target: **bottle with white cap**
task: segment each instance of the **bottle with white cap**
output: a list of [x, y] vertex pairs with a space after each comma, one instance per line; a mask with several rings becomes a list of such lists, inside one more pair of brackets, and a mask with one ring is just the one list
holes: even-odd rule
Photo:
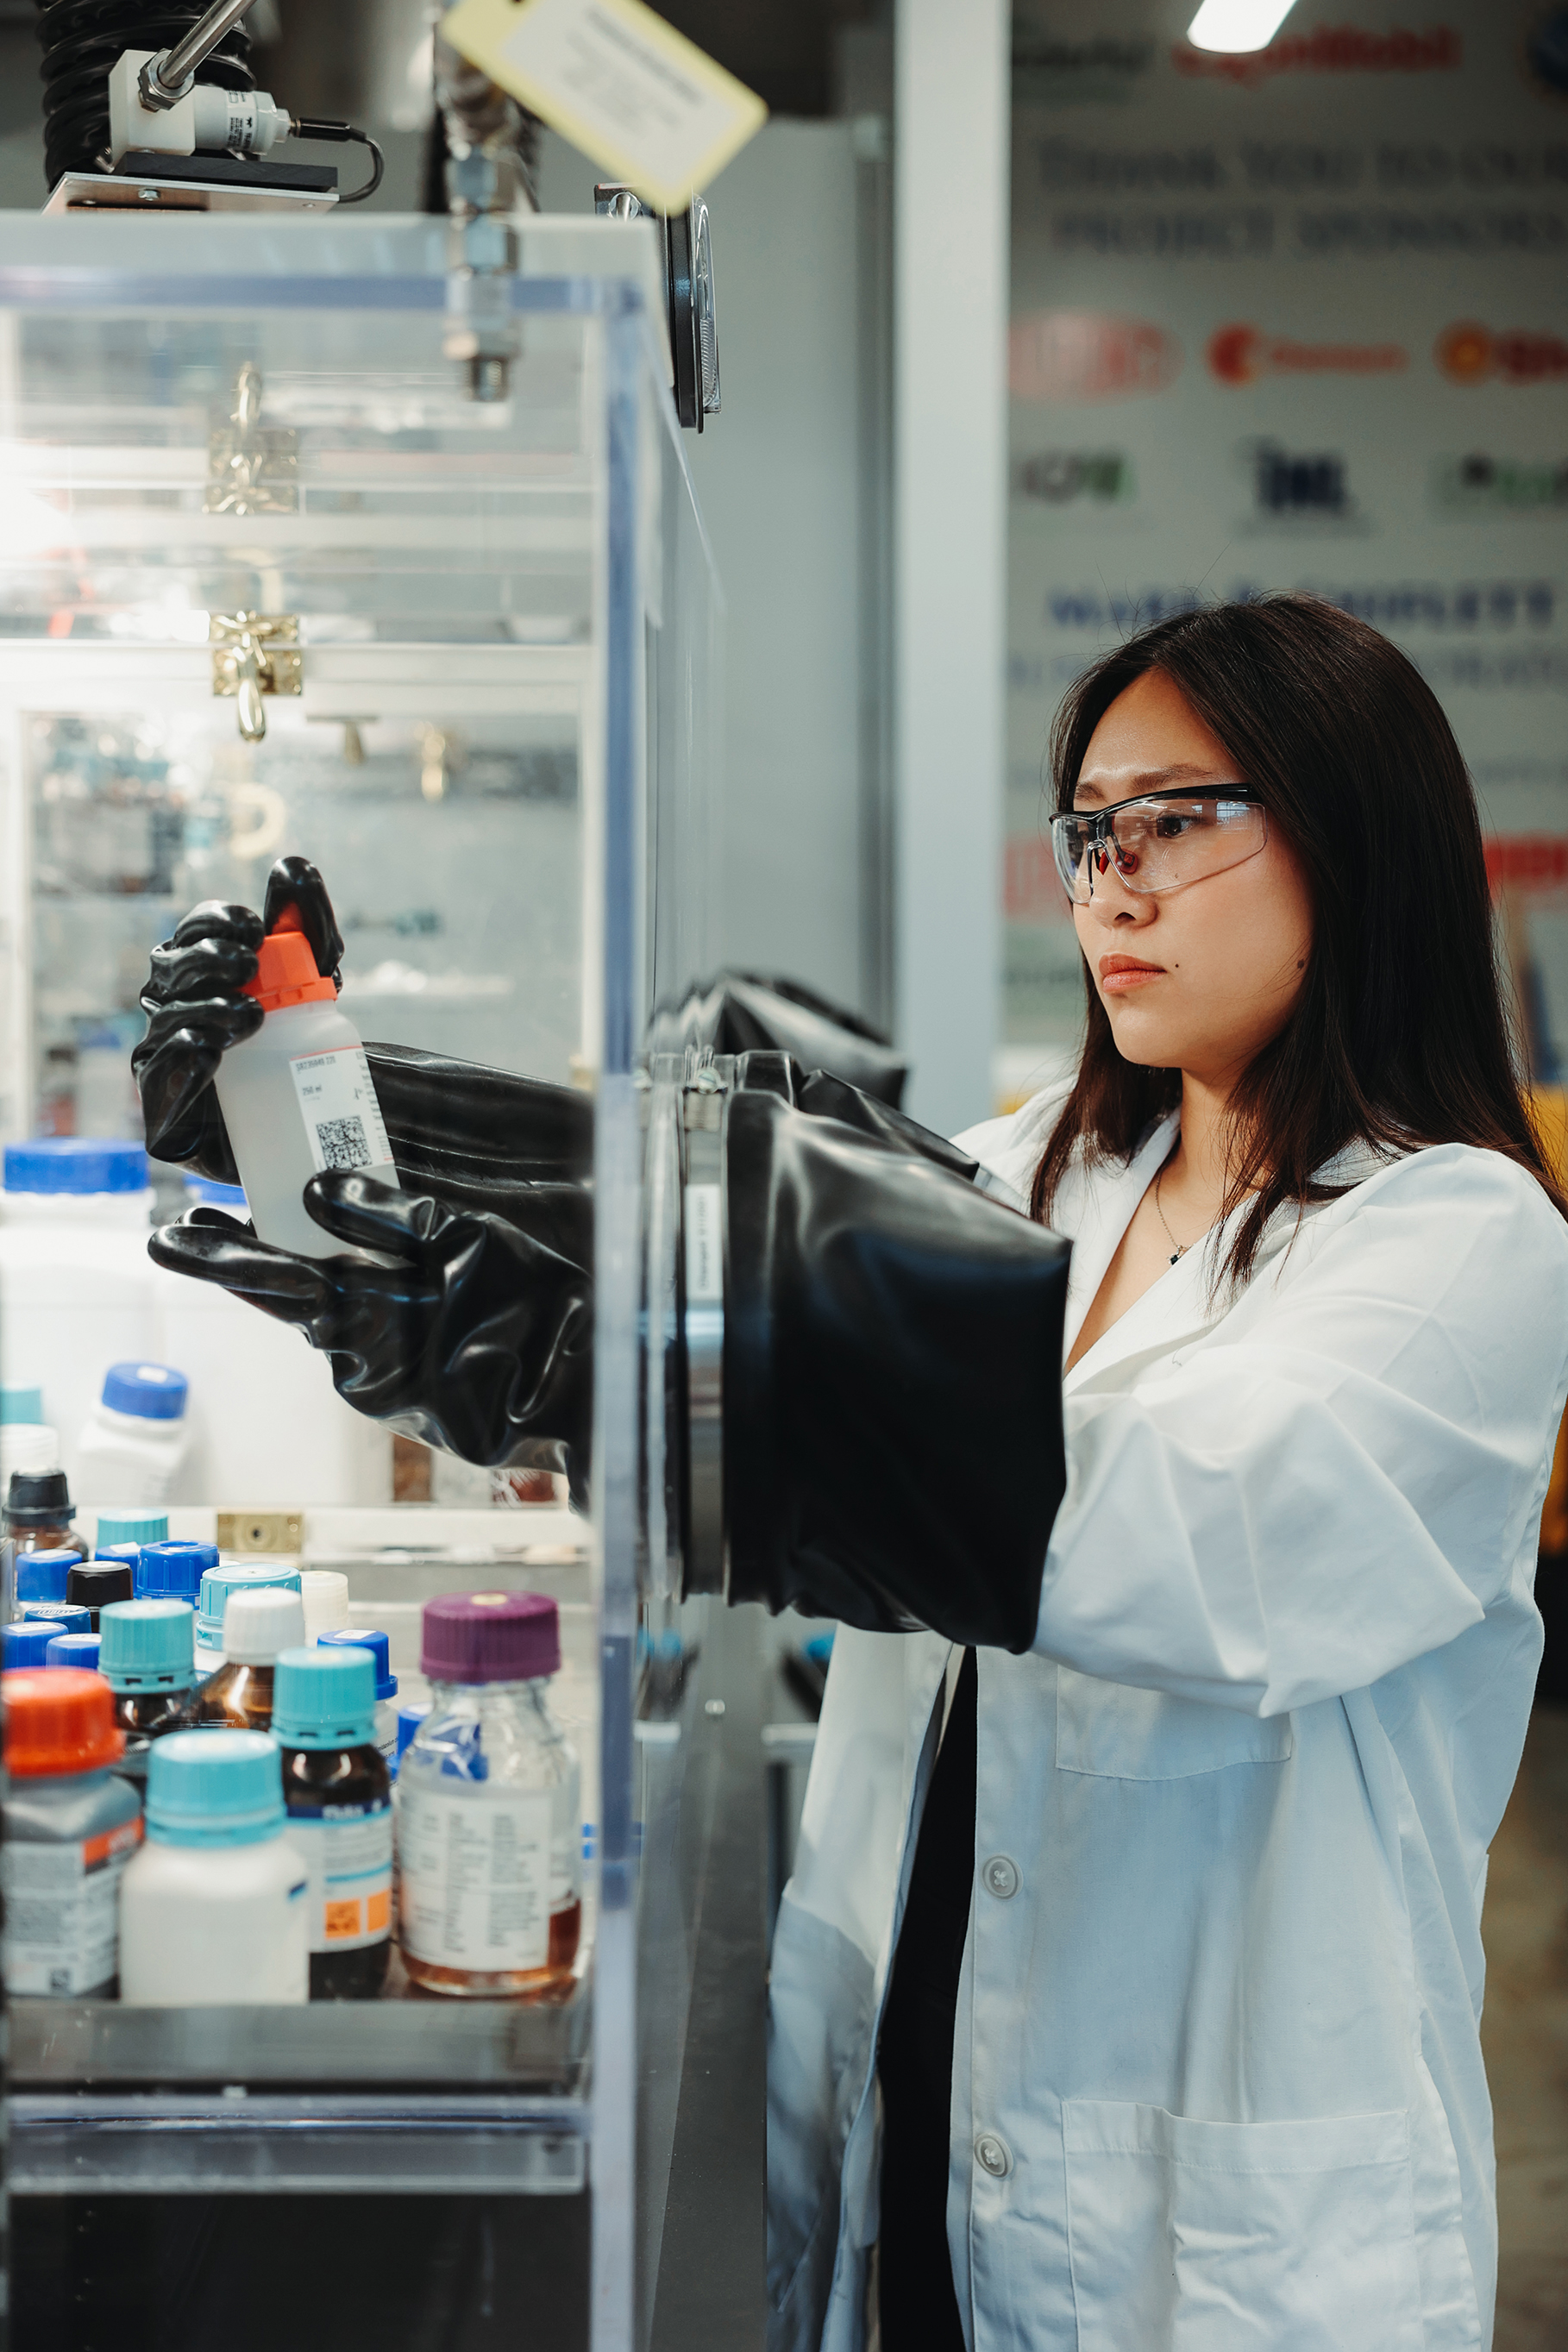
[[153, 1505], [166, 1502], [188, 1446], [188, 1429], [185, 1417], [188, 1386], [184, 1374], [172, 1366], [144, 1360], [111, 1364], [104, 1375], [99, 1401], [78, 1435], [78, 1496], [87, 1502]]
[[124, 1873], [120, 1912], [120, 1990], [122, 2002], [148, 2005], [303, 2004], [309, 1996], [309, 1877], [304, 1859], [288, 1837], [280, 1750], [270, 1736], [257, 1730], [174, 1732], [153, 1746], [148, 1764], [144, 1846]]
[[314, 1643], [322, 1635], [349, 1626], [349, 1589], [347, 1576], [337, 1570], [307, 1569], [300, 1571], [300, 1591], [304, 1605], [307, 1643]]
[[225, 1664], [199, 1687], [192, 1711], [193, 1727], [271, 1730], [275, 1665], [279, 1651], [305, 1645], [304, 1612], [299, 1591], [268, 1584], [233, 1591], [227, 1600], [224, 1620]]
[[[300, 1592], [300, 1570], [260, 1559], [222, 1560], [213, 1549], [198, 1580], [195, 1637], [195, 1662], [199, 1674], [208, 1676], [225, 1662], [223, 1641], [227, 1601], [234, 1591], [271, 1587]], [[174, 1545], [153, 1547], [143, 1556], [143, 1571], [154, 1557], [174, 1553]], [[144, 1580], [140, 1591], [149, 1593], [152, 1589]]]

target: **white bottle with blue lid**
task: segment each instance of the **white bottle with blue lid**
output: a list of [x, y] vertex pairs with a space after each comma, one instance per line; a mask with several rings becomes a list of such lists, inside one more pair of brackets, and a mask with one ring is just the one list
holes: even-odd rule
[[89, 1503], [153, 1506], [167, 1502], [188, 1449], [187, 1380], [178, 1368], [158, 1362], [135, 1360], [110, 1364], [104, 1375], [99, 1401], [78, 1435], [78, 1498]]
[[75, 1482], [78, 1437], [98, 1401], [106, 1367], [114, 1361], [159, 1359], [157, 1270], [146, 1254], [153, 1197], [143, 1147], [121, 1139], [47, 1137], [5, 1146], [0, 1201], [0, 1379], [37, 1388], [45, 1423], [58, 1431], [61, 1468]]
[[121, 2002], [162, 2006], [305, 2003], [309, 1992], [308, 1874], [304, 1859], [288, 1836], [279, 1747], [268, 1733], [227, 1730], [174, 1734], [154, 1743], [149, 1758], [143, 1846], [123, 1874], [121, 1906], [120, 1987]]

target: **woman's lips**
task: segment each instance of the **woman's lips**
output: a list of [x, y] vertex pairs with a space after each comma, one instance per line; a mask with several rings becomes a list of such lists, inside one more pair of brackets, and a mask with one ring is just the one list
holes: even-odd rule
[[1163, 968], [1126, 956], [1111, 955], [1100, 959], [1099, 966], [1102, 993], [1126, 993], [1163, 974]]

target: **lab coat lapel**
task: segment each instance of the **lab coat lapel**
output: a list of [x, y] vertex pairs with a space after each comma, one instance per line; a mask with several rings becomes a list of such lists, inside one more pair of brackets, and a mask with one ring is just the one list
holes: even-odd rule
[[[1126, 1165], [1075, 1170], [1071, 1181], [1072, 1192], [1061, 1203], [1061, 1215], [1051, 1220], [1073, 1243], [1064, 1335], [1064, 1360], [1070, 1353], [1087, 1315], [1142, 1197], [1172, 1149], [1179, 1119], [1174, 1112], [1158, 1125]], [[1128, 1319], [1124, 1316], [1083, 1360], [1098, 1356]], [[1068, 1384], [1077, 1380], [1077, 1367]]]

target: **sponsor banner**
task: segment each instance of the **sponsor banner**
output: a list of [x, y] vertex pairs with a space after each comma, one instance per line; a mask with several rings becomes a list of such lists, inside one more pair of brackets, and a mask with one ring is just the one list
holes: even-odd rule
[[1218, 81], [1240, 88], [1254, 88], [1282, 75], [1411, 74], [1458, 72], [1464, 60], [1464, 40], [1458, 29], [1445, 24], [1417, 32], [1395, 27], [1381, 33], [1355, 26], [1324, 26], [1276, 37], [1264, 50], [1233, 55], [1199, 50], [1184, 42], [1174, 45], [1170, 61], [1179, 74]]
[[[1517, 902], [1542, 1009], [1541, 1052], [1568, 1058], [1568, 565], [1545, 519], [1568, 511], [1568, 435], [1560, 405], [1568, 378], [1568, 7], [1498, 10], [1493, 0], [1442, 0], [1427, 14], [1378, 0], [1349, 28], [1331, 1], [1302, 0], [1269, 48], [1249, 58], [1205, 58], [1162, 41], [1149, 54], [1132, 0], [1108, 0], [1089, 31], [1065, 0], [1016, 0], [1016, 40], [1060, 49], [1056, 86], [1019, 78], [1015, 121], [1007, 784], [1005, 820], [1005, 1036], [1020, 1049], [1070, 1040], [1081, 1023], [1082, 975], [1043, 832], [1041, 775], [1053, 719], [1072, 680], [1141, 625], [1215, 599], [1307, 589], [1359, 615], [1397, 643], [1444, 702], [1477, 782], [1495, 877]], [[1087, 53], [1101, 38], [1137, 49], [1136, 62], [1090, 69]]]

